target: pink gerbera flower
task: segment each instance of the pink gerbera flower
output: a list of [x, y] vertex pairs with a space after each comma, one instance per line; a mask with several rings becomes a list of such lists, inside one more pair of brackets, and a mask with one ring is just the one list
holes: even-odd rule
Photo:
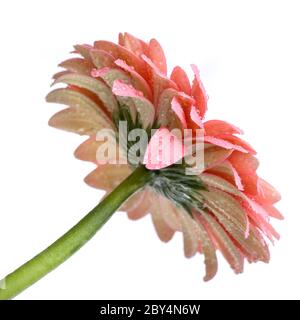
[[107, 191], [105, 198], [73, 227], [47, 248], [0, 281], [0, 299], [10, 299], [40, 279], [67, 259], [86, 243], [104, 225], [117, 209], [126, 211], [130, 219], [136, 220], [150, 213], [156, 231], [160, 239], [165, 242], [169, 241], [176, 231], [182, 233], [185, 257], [193, 257], [197, 252], [203, 254], [206, 268], [205, 281], [212, 279], [217, 271], [217, 261], [216, 250], [220, 251], [236, 274], [243, 271], [244, 260], [269, 262], [270, 255], [267, 242], [279, 239], [279, 235], [270, 223], [271, 218], [283, 219], [282, 215], [273, 205], [281, 199], [279, 193], [268, 183], [257, 175], [258, 162], [255, 150], [240, 137], [243, 131], [230, 123], [218, 120], [205, 121], [208, 100], [196, 66], [191, 66], [194, 76], [191, 82], [183, 69], [176, 65], [168, 78], [165, 55], [159, 43], [154, 39], [147, 43], [125, 32], [119, 36], [119, 45], [106, 41], [97, 41], [92, 45], [76, 45], [74, 52], [77, 56], [61, 63], [63, 70], [54, 76], [54, 84], [66, 84], [61, 88], [55, 89], [47, 95], [47, 101], [67, 105], [67, 108], [57, 113], [50, 119], [49, 124], [54, 127], [88, 136], [87, 140], [80, 145], [74, 153], [77, 158], [95, 163], [96, 167], [85, 179], [87, 185]]
[[[266, 237], [270, 240], [279, 239], [279, 235], [270, 224], [270, 217], [282, 219], [282, 214], [273, 206], [280, 198], [278, 192], [268, 183], [257, 175], [258, 160], [255, 156], [256, 152], [250, 145], [239, 137], [243, 131], [232, 124], [219, 120], [204, 121], [207, 109], [207, 96], [200, 78], [198, 69], [195, 65], [191, 66], [194, 76], [192, 83], [183, 69], [177, 65], [168, 78], [166, 59], [160, 44], [154, 38], [147, 43], [129, 34], [119, 34], [119, 44], [106, 41], [96, 41], [93, 46], [87, 45], [75, 45], [75, 52], [79, 57], [69, 59], [60, 64], [65, 70], [54, 75], [55, 84], [64, 83], [68, 87], [56, 89], [47, 95], [47, 102], [66, 104], [68, 108], [55, 114], [49, 121], [50, 126], [89, 136], [87, 140], [79, 146], [74, 155], [79, 159], [94, 162], [98, 167], [85, 178], [85, 182], [93, 187], [102, 189], [109, 193], [135, 170], [136, 166], [129, 164], [118, 164], [104, 163], [96, 152], [104, 141], [97, 141], [96, 134], [104, 128], [118, 132], [118, 124], [116, 120], [130, 120], [130, 128], [158, 129], [151, 138], [142, 160], [138, 165], [153, 171], [153, 178], [145, 187], [134, 194], [121, 208], [134, 220], [150, 214], [160, 240], [168, 242], [177, 231], [183, 233], [184, 251], [186, 257], [192, 257], [198, 252], [205, 255], [206, 274], [204, 280], [213, 278], [217, 270], [216, 250], [220, 251], [235, 273], [242, 273], [245, 259], [251, 262], [261, 261], [268, 262], [270, 257]], [[184, 156], [184, 146], [179, 138], [174, 136], [175, 157], [170, 160], [165, 150], [158, 151], [159, 141], [170, 138], [172, 129], [191, 129], [193, 133], [198, 129], [203, 131], [204, 153], [203, 170], [196, 176], [185, 175], [184, 165], [175, 163]], [[153, 166], [149, 160], [150, 153], [161, 160]], [[128, 156], [126, 152], [116, 157]]]

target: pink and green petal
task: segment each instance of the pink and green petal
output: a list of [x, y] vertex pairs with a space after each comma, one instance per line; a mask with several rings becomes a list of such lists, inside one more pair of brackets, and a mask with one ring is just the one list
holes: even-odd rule
[[154, 121], [155, 111], [154, 107], [151, 102], [147, 99], [143, 97], [143, 93], [137, 90], [132, 86], [127, 84], [120, 80], [115, 80], [113, 84], [112, 91], [114, 94], [118, 96], [131, 98], [134, 103], [135, 106], [138, 113], [144, 129], [151, 127]]
[[239, 174], [232, 164], [228, 161], [227, 162], [226, 160], [221, 163], [220, 164], [213, 167], [209, 171], [209, 172], [217, 175], [227, 180], [236, 186], [239, 190], [243, 191], [244, 187], [241, 178]]
[[91, 56], [90, 55], [90, 51], [93, 50], [93, 46], [92, 46], [88, 44], [84, 44], [82, 45], [75, 45], [74, 48], [75, 49], [74, 53], [78, 53], [79, 54], [85, 59], [90, 62], [92, 62]]
[[197, 219], [197, 223], [194, 219], [190, 218], [192, 220], [192, 224], [197, 227], [198, 231], [194, 229], [194, 231], [198, 236], [199, 242], [200, 240], [201, 251], [204, 255], [204, 261], [206, 269], [206, 273], [204, 278], [203, 279], [204, 281], [208, 281], [210, 280], [216, 275], [218, 267], [218, 263], [217, 259], [216, 252], [213, 242], [208, 233], [204, 225], [203, 224], [201, 219]]
[[75, 133], [82, 135], [89, 135], [96, 134], [99, 130], [103, 129], [100, 122], [97, 121], [102, 121], [101, 117], [96, 113], [92, 111], [88, 112], [80, 108], [68, 108], [58, 112], [51, 117], [48, 123], [51, 126], [63, 130]]
[[112, 87], [115, 80], [121, 80], [128, 84], [132, 84], [131, 79], [131, 77], [122, 70], [115, 68], [103, 67], [105, 68], [95, 69], [93, 70], [91, 74], [93, 78], [94, 77], [97, 78], [98, 77], [102, 78], [109, 87]]
[[241, 196], [241, 192], [231, 183], [224, 179], [216, 175], [208, 173], [202, 173], [200, 176], [201, 180], [207, 185], [210, 187], [218, 189], [226, 192], [231, 194], [235, 196]]
[[[65, 88], [66, 89], [58, 89], [54, 90], [47, 95], [46, 100], [48, 102], [63, 104], [70, 106], [72, 108], [63, 110], [61, 113], [58, 113], [50, 119], [50, 125], [58, 126], [67, 125], [66, 130], [71, 131], [76, 130], [76, 132], [84, 134], [91, 134], [96, 133], [99, 129], [106, 128], [114, 129], [114, 126], [112, 122], [93, 100], [79, 92]], [[85, 125], [80, 129], [80, 124]], [[68, 119], [70, 120], [70, 124], [68, 124]]]
[[196, 218], [198, 218], [205, 225], [206, 229], [209, 229], [215, 240], [219, 249], [235, 273], [243, 273], [243, 258], [240, 252], [236, 247], [232, 240], [231, 240], [229, 236], [223, 228], [213, 216], [209, 214], [202, 210], [201, 213], [196, 214]]
[[80, 58], [72, 58], [67, 60], [66, 60], [59, 64], [59, 66], [67, 70], [68, 71], [77, 73], [85, 75], [90, 75], [90, 73], [93, 68], [93, 64], [88, 61], [88, 60]]
[[70, 85], [76, 86], [81, 88], [86, 89], [95, 94], [102, 102], [109, 113], [112, 114], [118, 109], [118, 105], [116, 100], [109, 87], [103, 82], [93, 78], [89, 76], [74, 73], [70, 74], [64, 75], [56, 79], [55, 83], [64, 83]]
[[160, 97], [158, 104], [157, 111], [157, 120], [160, 126], [166, 127], [171, 130], [177, 128], [178, 128], [182, 130], [185, 128], [182, 126], [182, 123], [176, 114], [172, 109], [172, 102], [173, 98], [177, 96], [177, 91], [173, 89], [167, 89], [165, 90], [164, 90]]
[[225, 149], [217, 146], [211, 145], [209, 145], [206, 149], [205, 147], [204, 156], [204, 164], [205, 170], [209, 170], [209, 169], [214, 167], [218, 165], [227, 159], [231, 154], [233, 150], [231, 149]]
[[145, 78], [147, 77], [147, 72], [146, 67], [144, 61], [137, 56], [133, 53], [124, 47], [118, 45], [108, 41], [96, 41], [93, 46], [97, 49], [103, 50], [107, 52], [113, 56], [117, 59], [119, 58], [125, 61], [129, 65], [133, 67], [140, 74]]
[[[56, 80], [57, 79], [60, 77], [71, 73], [70, 71], [64, 70], [65, 71], [61, 71], [56, 73], [52, 76], [52, 79]], [[54, 84], [53, 82], [52, 85]]]
[[213, 215], [214, 214], [219, 222], [234, 241], [236, 245], [242, 252], [247, 258], [250, 262], [254, 262], [258, 261], [269, 262], [269, 251], [267, 246], [261, 235], [260, 235], [251, 225], [249, 229], [249, 233], [248, 237], [245, 237], [244, 230], [240, 228], [224, 215], [214, 208], [210, 208]]
[[193, 224], [193, 220], [187, 212], [183, 210], [181, 210], [179, 214], [179, 220], [181, 225], [182, 235], [183, 233], [184, 251], [185, 257], [189, 258], [193, 256], [197, 253], [198, 250], [199, 240], [196, 233], [195, 232], [195, 228]]
[[201, 193], [205, 199], [205, 203], [208, 208], [214, 212], [217, 211], [224, 216], [229, 220], [238, 228], [243, 231], [245, 237], [247, 237], [249, 233], [249, 222], [245, 211], [240, 203], [235, 198], [228, 194], [220, 190], [215, 189], [211, 189], [208, 191], [204, 191]]
[[115, 58], [107, 52], [103, 50], [98, 49], [94, 49], [90, 51], [90, 55], [93, 63], [96, 68], [101, 69], [99, 68], [110, 67], [110, 68], [114, 67], [114, 64]]

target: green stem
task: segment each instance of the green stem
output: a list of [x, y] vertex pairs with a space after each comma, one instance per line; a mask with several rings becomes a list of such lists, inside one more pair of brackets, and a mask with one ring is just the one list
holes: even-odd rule
[[139, 167], [100, 203], [93, 209], [80, 221], [66, 233], [43, 251], [17, 269], [13, 272], [6, 276], [3, 282], [6, 286], [0, 290], [0, 300], [11, 299], [28, 287], [56, 268], [71, 256], [84, 245], [87, 241], [91, 239], [94, 235], [123, 203], [127, 199], [138, 190], [144, 187], [152, 178], [152, 173], [143, 167]]

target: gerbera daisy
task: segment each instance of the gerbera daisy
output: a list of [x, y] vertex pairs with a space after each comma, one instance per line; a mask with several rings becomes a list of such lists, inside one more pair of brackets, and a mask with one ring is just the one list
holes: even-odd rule
[[[65, 83], [69, 87], [52, 91], [46, 101], [66, 104], [71, 107], [54, 115], [49, 122], [51, 126], [91, 136], [75, 152], [75, 156], [81, 160], [94, 161], [98, 167], [85, 178], [86, 183], [94, 187], [110, 192], [136, 169], [128, 164], [103, 164], [102, 159], [97, 158], [97, 150], [103, 141], [97, 141], [96, 133], [103, 128], [117, 129], [118, 125], [113, 119], [120, 119], [120, 108], [127, 110], [133, 122], [138, 118], [143, 128], [151, 128], [154, 124], [158, 131], [151, 139], [147, 150], [151, 149], [159, 151], [157, 136], [167, 140], [171, 129], [204, 129], [204, 170], [196, 177], [186, 177], [182, 166], [169, 163], [158, 163], [151, 165], [146, 157], [144, 163], [147, 169], [155, 171], [156, 177], [144, 188], [136, 193], [121, 207], [131, 219], [138, 219], [150, 213], [159, 238], [163, 241], [169, 241], [177, 230], [183, 234], [185, 256], [190, 257], [201, 251], [205, 256], [206, 270], [205, 280], [209, 280], [215, 275], [217, 268], [216, 250], [220, 250], [235, 272], [242, 273], [244, 257], [250, 262], [257, 261], [269, 262], [269, 252], [264, 236], [272, 240], [280, 237], [269, 223], [269, 216], [282, 217], [272, 205], [281, 198], [273, 187], [256, 175], [258, 164], [254, 149], [237, 135], [242, 134], [242, 130], [231, 124], [218, 120], [204, 121], [207, 108], [207, 97], [196, 66], [192, 65], [194, 78], [191, 84], [185, 71], [177, 65], [168, 78], [165, 55], [158, 41], [153, 38], [148, 44], [127, 33], [119, 35], [119, 44], [103, 41], [96, 41], [93, 46], [83, 45], [75, 45], [75, 51], [82, 57], [69, 59], [60, 64], [66, 70], [54, 76], [56, 83]], [[134, 123], [130, 129], [137, 127]]]
[[[89, 136], [76, 150], [75, 155], [78, 159], [94, 162], [98, 167], [85, 178], [87, 185], [107, 191], [104, 199], [76, 225], [49, 247], [6, 277], [0, 290], [0, 299], [11, 298], [38, 280], [66, 260], [89, 240], [118, 209], [126, 211], [130, 219], [136, 220], [150, 213], [159, 238], [167, 243], [176, 232], [182, 232], [185, 257], [192, 257], [198, 252], [203, 254], [206, 268], [205, 281], [212, 279], [217, 271], [216, 250], [220, 251], [235, 273], [242, 273], [245, 259], [251, 262], [261, 261], [268, 262], [270, 257], [266, 238], [272, 242], [280, 237], [270, 223], [270, 218], [283, 218], [274, 205], [280, 198], [279, 193], [268, 183], [257, 175], [258, 162], [255, 150], [240, 137], [242, 130], [227, 122], [219, 120], [205, 121], [208, 97], [199, 76], [199, 71], [195, 64], [191, 66], [194, 76], [191, 82], [183, 69], [177, 65], [168, 77], [166, 59], [160, 44], [155, 39], [145, 42], [129, 34], [120, 34], [118, 44], [107, 41], [97, 41], [92, 45], [75, 45], [76, 56], [61, 63], [63, 70], [54, 75], [54, 84], [66, 85], [47, 94], [47, 102], [65, 104], [67, 108], [57, 113], [50, 119], [49, 124], [53, 127]], [[141, 130], [146, 138], [146, 142], [136, 149], [135, 141], [128, 137], [133, 130]], [[187, 148], [185, 137], [186, 131], [192, 148]], [[104, 131], [107, 139], [103, 140]]]

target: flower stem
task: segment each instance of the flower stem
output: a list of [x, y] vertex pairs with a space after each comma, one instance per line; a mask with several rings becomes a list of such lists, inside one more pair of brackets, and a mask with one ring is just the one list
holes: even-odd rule
[[43, 251], [17, 269], [5, 277], [4, 282], [4, 288], [0, 289], [0, 300], [11, 299], [28, 287], [32, 285], [65, 261], [84, 245], [87, 241], [91, 239], [95, 234], [108, 220], [113, 214], [124, 202], [127, 199], [138, 190], [144, 187], [152, 178], [152, 172], [143, 167], [139, 167], [117, 187], [100, 203], [93, 209], [81, 220], [66, 233]]

